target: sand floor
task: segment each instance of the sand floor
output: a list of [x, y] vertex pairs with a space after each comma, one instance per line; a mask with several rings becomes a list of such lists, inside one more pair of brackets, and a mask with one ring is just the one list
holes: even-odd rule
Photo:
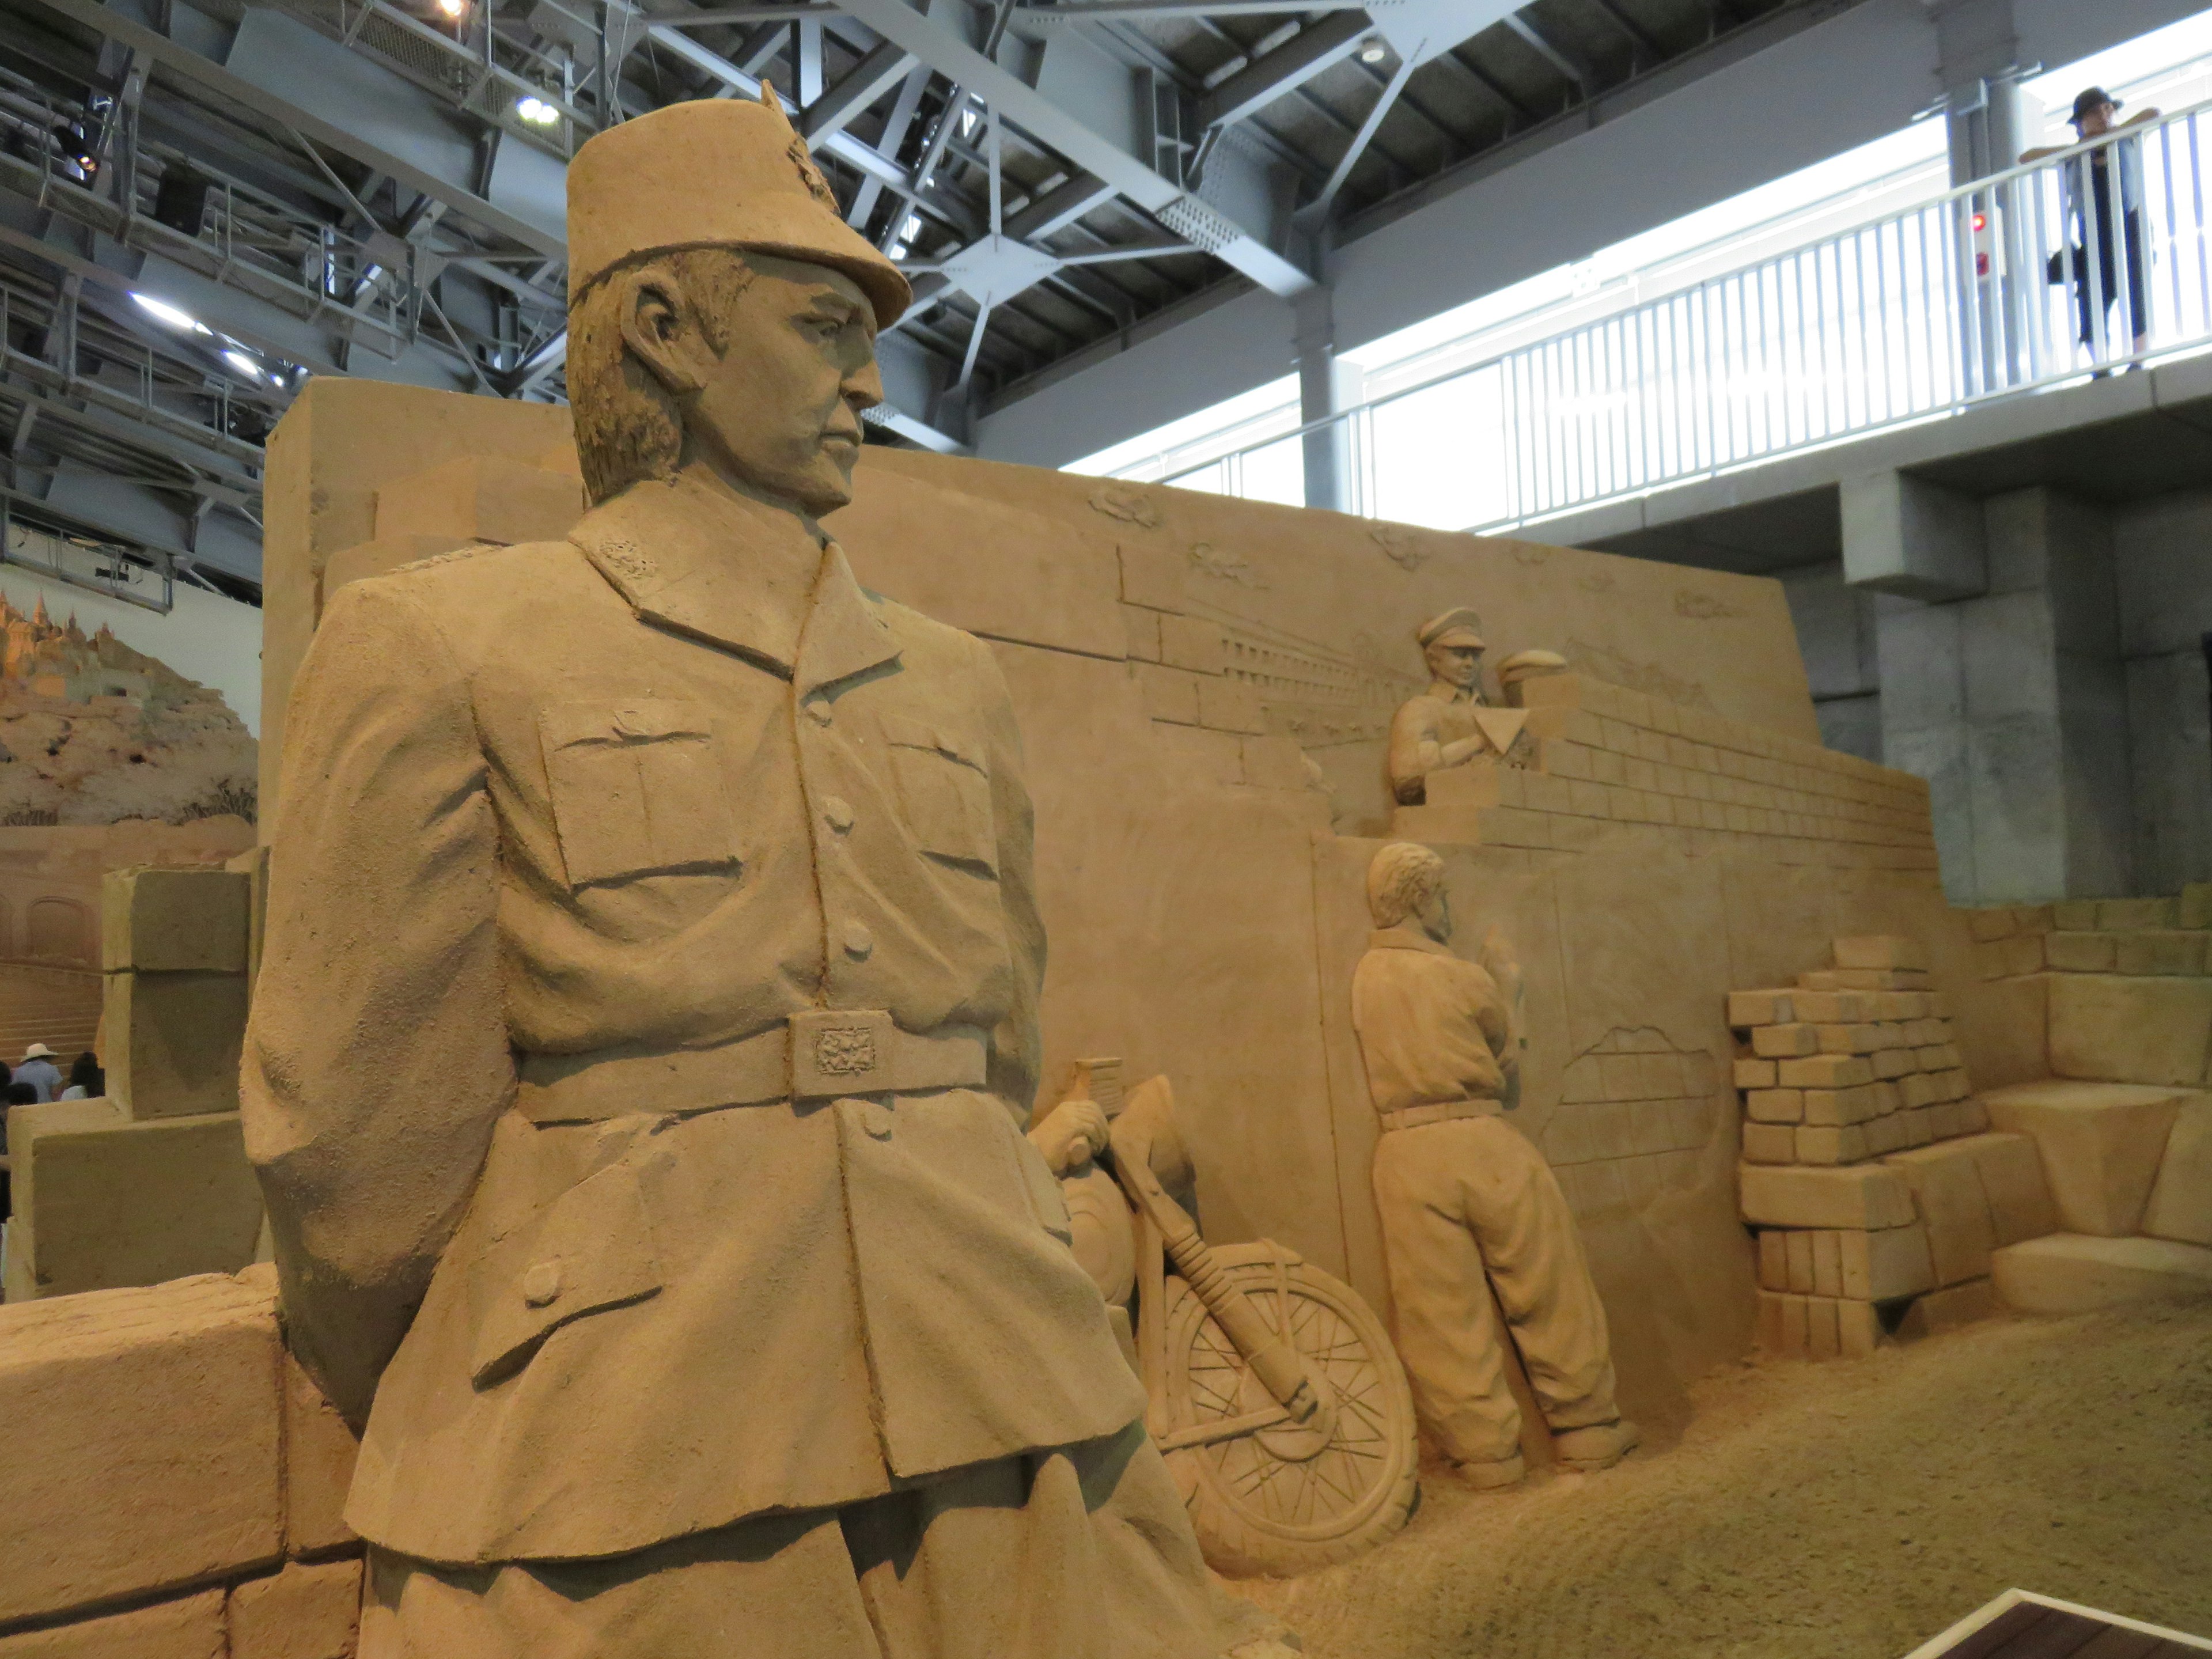
[[1479, 1497], [1431, 1474], [1406, 1533], [1358, 1561], [1304, 1579], [1241, 1586], [1298, 1627], [1310, 1659], [1896, 1659], [2002, 1590], [2014, 1585], [2212, 1637], [2212, 1304], [2058, 1321], [1998, 1320], [1855, 1361], [1747, 1363], [1698, 1385], [1694, 1420], [1678, 1443], [1595, 1476], [1541, 1475], [1510, 1494]]

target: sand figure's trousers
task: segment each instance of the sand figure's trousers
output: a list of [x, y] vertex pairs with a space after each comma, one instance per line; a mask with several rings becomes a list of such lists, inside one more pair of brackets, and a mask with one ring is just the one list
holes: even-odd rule
[[1178, 1512], [1182, 1504], [1160, 1456], [1137, 1423], [1118, 1436], [973, 1466], [947, 1479], [842, 1508], [757, 1518], [597, 1561], [503, 1563], [474, 1569], [434, 1565], [372, 1550], [359, 1659], [1216, 1659], [1233, 1646], [1279, 1629], [1257, 1608], [1229, 1597], [1214, 1585]]
[[[1546, 1418], [1555, 1431], [1607, 1422], [1618, 1416], [1606, 1316], [1583, 1253], [1576, 1220], [1547, 1164], [1525, 1138], [1499, 1116], [1478, 1116], [1387, 1131], [1378, 1143], [1372, 1170], [1394, 1305], [1396, 1340], [1419, 1416], [1450, 1458], [1480, 1463], [1509, 1457], [1517, 1449], [1521, 1418], [1508, 1382], [1504, 1343], [1514, 1341]], [[1500, 1330], [1489, 1287], [1510, 1328]]]

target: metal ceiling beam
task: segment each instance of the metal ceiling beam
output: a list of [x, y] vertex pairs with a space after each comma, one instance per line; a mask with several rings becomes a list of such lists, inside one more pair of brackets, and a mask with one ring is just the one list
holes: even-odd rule
[[1205, 16], [1279, 15], [1363, 9], [1367, 0], [1070, 0], [1064, 3], [1018, 5], [1013, 15], [1025, 23], [1038, 24], [1105, 21], [1123, 21]]
[[1263, 55], [1212, 90], [1199, 104], [1200, 126], [1227, 125], [1249, 115], [1353, 53], [1374, 29], [1365, 9], [1339, 12], [1303, 30], [1285, 44]]
[[1397, 100], [1415, 66], [1411, 58], [1403, 58], [1356, 131], [1313, 202], [1299, 210], [1300, 219], [1317, 228], [1328, 214], [1336, 196], [1370, 145], [1386, 116]]
[[906, 75], [912, 56], [893, 43], [885, 40], [869, 52], [854, 69], [803, 110], [799, 129], [811, 146], [820, 143], [866, 111]]
[[1500, 20], [1505, 27], [1585, 94], [1595, 86], [1595, 76], [1591, 66], [1551, 40], [1522, 14], [1513, 13]]
[[38, 3], [152, 59], [161, 69], [198, 85], [222, 102], [290, 129], [396, 179], [409, 189], [446, 204], [452, 213], [496, 235], [550, 257], [565, 257], [565, 236], [556, 228], [539, 225], [500, 208], [453, 180], [437, 174], [336, 123], [214, 63], [211, 59], [96, 0], [34, 0]]
[[845, 10], [981, 98], [997, 112], [1161, 220], [1170, 230], [1191, 240], [1278, 295], [1291, 295], [1314, 286], [1311, 277], [1243, 227], [1167, 179], [1125, 149], [1088, 127], [1047, 96], [972, 47], [934, 26], [900, 0], [841, 0]]

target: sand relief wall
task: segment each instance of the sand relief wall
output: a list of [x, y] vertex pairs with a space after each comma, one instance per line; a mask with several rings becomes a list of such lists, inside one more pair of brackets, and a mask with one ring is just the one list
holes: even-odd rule
[[[1037, 805], [1040, 891], [1053, 945], [1045, 994], [1048, 1093], [1081, 1054], [1121, 1054], [1132, 1075], [1173, 1079], [1210, 1238], [1278, 1238], [1387, 1307], [1367, 1167], [1375, 1133], [1344, 1005], [1364, 937], [1359, 876], [1379, 835], [1421, 838], [1447, 852], [1459, 914], [1505, 921], [1528, 969], [1533, 1059], [1519, 1118], [1556, 1168], [1582, 1219], [1621, 1339], [1625, 1404], [1663, 1424], [1686, 1380], [1749, 1343], [1756, 1278], [1734, 1206], [1735, 1131], [1723, 994], [1816, 965], [1838, 933], [1946, 929], [1918, 783], [1820, 748], [1781, 591], [1764, 581], [939, 457], [868, 450], [855, 504], [831, 521], [864, 583], [991, 641], [1014, 695]], [[270, 512], [267, 723], [281, 730], [283, 692], [322, 602], [345, 580], [445, 550], [559, 534], [580, 505], [562, 412], [372, 385], [316, 386], [277, 437]], [[1556, 647], [1574, 672], [1529, 686], [1532, 760], [1455, 804], [1394, 808], [1382, 770], [1391, 714], [1427, 680], [1410, 633], [1425, 616], [1469, 602], [1480, 609], [1497, 653]], [[263, 789], [275, 789], [275, 744], [263, 754]]]
[[[1780, 592], [1771, 583], [1010, 468], [869, 450], [856, 504], [832, 522], [865, 583], [991, 641], [1014, 695], [1037, 805], [1040, 894], [1053, 944], [1045, 1001], [1048, 1100], [1083, 1054], [1122, 1054], [1128, 1075], [1171, 1079], [1210, 1241], [1277, 1238], [1389, 1310], [1369, 1170], [1378, 1129], [1350, 1022], [1350, 980], [1370, 936], [1362, 877], [1383, 837], [1423, 841], [1443, 857], [1462, 955], [1497, 927], [1522, 965], [1528, 1047], [1514, 1122], [1550, 1163], [1575, 1212], [1612, 1329], [1623, 1407], [1663, 1444], [1687, 1416], [1686, 1383], [1753, 1344], [1760, 1273], [1737, 1206], [1741, 1137], [1726, 993], [1820, 969], [1839, 935], [1907, 934], [1926, 941], [1934, 981], [1954, 990], [1957, 1042], [1981, 1086], [2044, 1077], [2045, 1046], [2018, 1039], [2018, 981], [1978, 975], [1990, 947], [1942, 904], [1922, 785], [1821, 748]], [[561, 535], [581, 506], [563, 411], [366, 383], [315, 383], [276, 437], [270, 472], [264, 797], [276, 799], [283, 695], [324, 601], [346, 580], [444, 551]], [[327, 1466], [264, 1480], [253, 1515], [188, 1563], [92, 1562], [0, 1607], [0, 1631], [40, 1622], [140, 1620], [158, 1613], [256, 1652], [279, 1638], [343, 1641], [352, 1547], [341, 1530], [291, 1540], [294, 1482], [343, 1486], [347, 1438], [275, 1427], [302, 1406], [281, 1388], [243, 1407], [238, 1445], [318, 1445]], [[1412, 629], [1459, 604], [1479, 606], [1497, 652], [1554, 647], [1571, 671], [1520, 686], [1532, 739], [1516, 766], [1472, 769], [1416, 807], [1394, 806], [1382, 773], [1392, 711], [1425, 684]], [[270, 1286], [256, 1271], [41, 1305], [82, 1308], [92, 1348], [137, 1349], [100, 1322], [136, 1320], [187, 1344], [270, 1346]], [[56, 1413], [47, 1344], [80, 1339], [44, 1325], [0, 1377], [25, 1412]], [[9, 1491], [0, 1475], [0, 1517], [70, 1512], [65, 1493]], [[105, 1383], [76, 1395], [88, 1457], [112, 1413]], [[163, 1595], [147, 1613], [107, 1609]], [[1530, 1413], [1528, 1451], [1547, 1455]]]

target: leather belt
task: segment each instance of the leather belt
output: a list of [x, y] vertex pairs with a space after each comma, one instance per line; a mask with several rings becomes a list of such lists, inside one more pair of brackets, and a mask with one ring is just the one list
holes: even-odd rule
[[712, 1048], [640, 1054], [526, 1054], [521, 1059], [516, 1108], [538, 1124], [591, 1121], [642, 1113], [695, 1112], [726, 1107], [981, 1086], [986, 1078], [986, 1036], [979, 1027], [951, 1025], [923, 1036], [903, 1031], [881, 1010], [807, 1010], [762, 1033]]
[[1502, 1115], [1504, 1109], [1500, 1102], [1491, 1100], [1438, 1103], [1379, 1112], [1380, 1125], [1384, 1132], [1466, 1118]]

